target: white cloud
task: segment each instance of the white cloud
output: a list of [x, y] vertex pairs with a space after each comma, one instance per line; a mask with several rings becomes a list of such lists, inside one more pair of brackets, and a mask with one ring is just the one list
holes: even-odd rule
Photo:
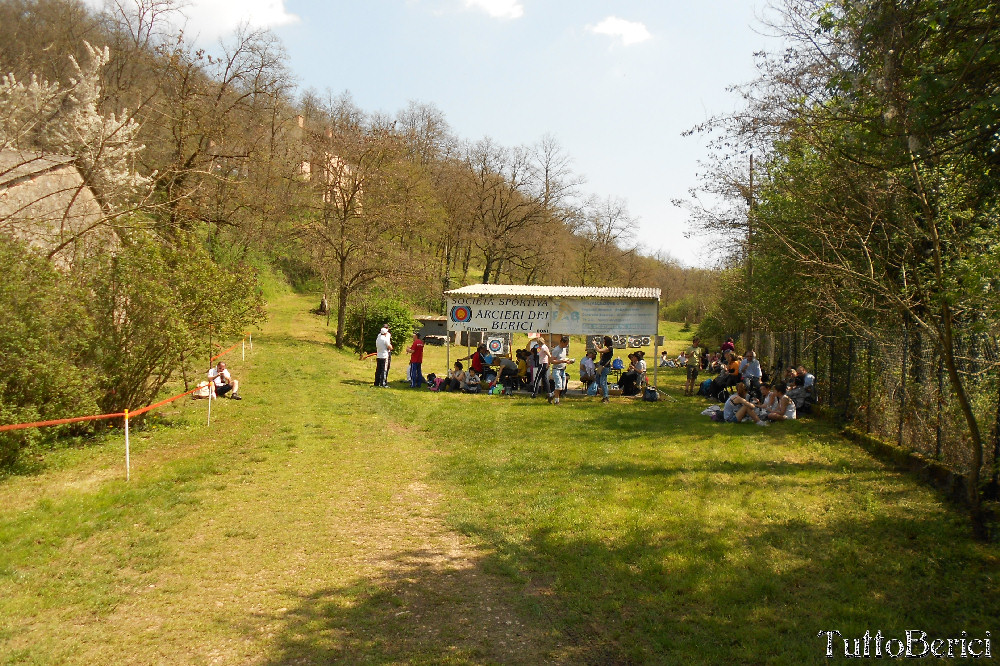
[[609, 16], [596, 25], [587, 26], [588, 30], [596, 34], [602, 34], [621, 39], [622, 45], [627, 46], [643, 42], [652, 38], [651, 34], [643, 23], [630, 21], [613, 16]]
[[524, 8], [521, 0], [465, 0], [466, 7], [481, 9], [494, 18], [507, 19], [516, 19], [522, 17], [524, 13]]
[[[199, 42], [210, 42], [230, 34], [242, 23], [246, 22], [251, 28], [268, 28], [298, 22], [300, 17], [288, 12], [285, 7], [285, 0], [189, 0], [179, 3], [183, 17], [173, 17], [171, 24], [184, 25], [186, 35], [197, 38]], [[104, 4], [103, 0], [85, 0], [86, 3], [96, 8], [102, 8]]]

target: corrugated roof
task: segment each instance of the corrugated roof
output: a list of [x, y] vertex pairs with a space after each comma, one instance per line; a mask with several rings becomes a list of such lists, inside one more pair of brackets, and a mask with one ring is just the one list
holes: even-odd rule
[[659, 288], [645, 287], [585, 287], [563, 286], [529, 285], [475, 284], [444, 292], [450, 296], [502, 296], [547, 298], [552, 297], [618, 299], [638, 299], [659, 300], [661, 291]]

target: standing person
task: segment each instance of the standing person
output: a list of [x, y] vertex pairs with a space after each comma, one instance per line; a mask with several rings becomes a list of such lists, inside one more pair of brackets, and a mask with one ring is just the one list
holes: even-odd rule
[[391, 334], [388, 322], [383, 325], [380, 333], [384, 333], [390, 352], [387, 357], [384, 379], [384, 386], [388, 388], [388, 378], [391, 367], [391, 352], [393, 348], [391, 344]]
[[743, 382], [747, 384], [751, 398], [761, 398], [760, 390], [762, 373], [759, 362], [753, 350], [748, 350], [746, 355], [739, 367], [739, 372]]
[[411, 354], [408, 375], [411, 388], [420, 388], [424, 382], [424, 378], [422, 374], [422, 360], [425, 344], [420, 333], [415, 333], [413, 342], [410, 347], [405, 350]]
[[544, 339], [540, 337], [540, 344], [535, 347], [538, 357], [532, 393], [531, 398], [536, 398], [540, 387], [551, 395], [549, 388], [549, 375], [548, 371], [551, 353]]
[[388, 326], [384, 326], [381, 330], [376, 339], [376, 357], [377, 361], [374, 387], [388, 387], [387, 377], [390, 354], [393, 348], [391, 342]]
[[567, 369], [567, 365], [575, 362], [575, 360], [568, 357], [570, 338], [567, 336], [561, 336], [560, 340], [560, 344], [552, 349], [550, 363], [552, 368], [551, 373], [552, 377], [553, 389], [549, 396], [549, 403], [559, 404], [561, 396], [568, 386]]
[[601, 355], [597, 367], [597, 378], [598, 386], [603, 394], [602, 403], [609, 403], [608, 377], [611, 367], [614, 352], [613, 341], [610, 336], [604, 336], [601, 347], [597, 348], [596, 352]]
[[721, 345], [720, 351], [725, 355], [726, 352], [733, 352], [735, 356], [735, 345], [734, 341], [732, 337], [728, 337], [726, 341]]
[[[685, 389], [684, 395], [689, 396], [694, 395], [696, 381], [699, 373], [699, 364], [695, 362], [689, 362], [687, 368], [687, 383]], [[700, 345], [700, 340], [697, 336], [692, 339], [692, 345], [684, 351], [689, 359], [697, 359], [702, 357]]]

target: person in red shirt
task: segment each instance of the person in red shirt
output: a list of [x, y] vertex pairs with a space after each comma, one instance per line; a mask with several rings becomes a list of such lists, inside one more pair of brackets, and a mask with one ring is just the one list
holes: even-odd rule
[[415, 333], [413, 341], [406, 351], [411, 354], [408, 372], [408, 376], [411, 388], [420, 388], [425, 381], [421, 369], [423, 353], [425, 344], [420, 333]]

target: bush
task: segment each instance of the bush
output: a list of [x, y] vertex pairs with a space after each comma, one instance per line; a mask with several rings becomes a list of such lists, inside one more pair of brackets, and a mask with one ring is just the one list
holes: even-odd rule
[[116, 256], [105, 258], [92, 279], [91, 316], [97, 325], [102, 381], [106, 390], [100, 406], [113, 412], [141, 407], [152, 402], [166, 382], [184, 365], [199, 376], [208, 369], [204, 359], [210, 337], [213, 343], [230, 342], [248, 327], [264, 320], [263, 299], [253, 271], [244, 266], [233, 272], [213, 263], [200, 243], [182, 241], [170, 246], [140, 233], [126, 239]]
[[[78, 288], [71, 278], [56, 271], [48, 261], [21, 244], [5, 237], [0, 239], [0, 265], [5, 266], [4, 277], [0, 284], [0, 423], [14, 423], [63, 418], [97, 413], [98, 379], [93, 356], [94, 332], [84, 306], [87, 293]], [[21, 451], [31, 443], [62, 433], [89, 427], [76, 425], [37, 430], [33, 429], [0, 433], [0, 465], [9, 466], [15, 463]]]
[[[359, 352], [375, 352], [375, 341], [379, 331], [384, 324], [388, 323], [394, 340], [395, 353], [398, 353], [407, 346], [417, 326], [417, 322], [408, 306], [397, 300], [387, 297], [367, 300], [363, 305], [353, 306], [349, 309], [345, 325], [345, 344], [350, 344]], [[405, 340], [407, 344], [400, 344]]]

